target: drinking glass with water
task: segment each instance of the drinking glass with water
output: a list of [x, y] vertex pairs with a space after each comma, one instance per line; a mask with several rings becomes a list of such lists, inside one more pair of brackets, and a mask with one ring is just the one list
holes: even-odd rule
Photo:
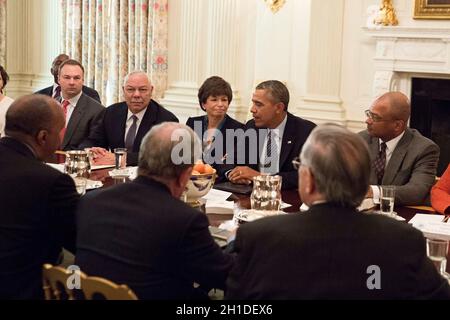
[[380, 205], [380, 210], [382, 214], [385, 214], [389, 216], [393, 216], [395, 215], [394, 211], [395, 195], [395, 187], [393, 186], [381, 186]]
[[449, 279], [449, 275], [446, 271], [446, 267], [448, 248], [448, 241], [444, 240], [436, 239], [430, 239], [426, 238], [427, 248], [427, 255], [433, 263], [441, 275]]
[[116, 148], [114, 149], [115, 159], [115, 169], [122, 169], [126, 168], [127, 158], [126, 160], [127, 153], [127, 149], [125, 148]]

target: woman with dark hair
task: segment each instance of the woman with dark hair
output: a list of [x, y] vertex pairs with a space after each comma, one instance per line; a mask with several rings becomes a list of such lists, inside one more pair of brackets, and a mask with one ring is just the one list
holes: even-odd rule
[[7, 110], [14, 100], [8, 97], [3, 94], [3, 90], [9, 80], [9, 77], [5, 69], [0, 64], [0, 136], [4, 136], [5, 135], [4, 130], [5, 122], [5, 118]]
[[203, 142], [203, 161], [210, 164], [217, 170], [220, 179], [225, 171], [224, 163], [227, 157], [227, 152], [234, 152], [236, 145], [236, 138], [229, 142], [227, 147], [226, 131], [229, 130], [243, 129], [244, 125], [227, 115], [228, 108], [232, 100], [232, 90], [230, 84], [220, 77], [216, 76], [212, 76], [203, 83], [198, 92], [199, 103], [202, 110], [206, 112], [207, 115], [189, 118], [185, 124], [194, 130]]

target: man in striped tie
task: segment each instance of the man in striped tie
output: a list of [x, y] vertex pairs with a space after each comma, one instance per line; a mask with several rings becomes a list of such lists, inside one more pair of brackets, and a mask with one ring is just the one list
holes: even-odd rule
[[439, 157], [439, 147], [431, 140], [421, 135], [419, 131], [407, 127], [410, 114], [410, 104], [408, 98], [401, 92], [388, 92], [375, 100], [369, 109], [365, 110], [367, 129], [359, 133], [368, 144], [372, 162], [370, 182], [370, 187], [367, 194], [367, 198], [373, 198], [375, 203], [379, 201], [381, 185], [395, 185], [395, 205], [420, 205], [429, 204], [429, 193], [435, 179], [437, 164]]
[[238, 145], [235, 155], [235, 168], [225, 174], [231, 182], [241, 184], [251, 184], [253, 177], [262, 174], [276, 174], [282, 176], [282, 189], [298, 188], [298, 174], [292, 164], [292, 160], [299, 154], [303, 144], [315, 126], [314, 123], [296, 116], [288, 112], [289, 92], [287, 88], [282, 82], [275, 80], [270, 80], [261, 83], [257, 86], [252, 99], [253, 104], [251, 110], [253, 117], [245, 126], [245, 133], [251, 136], [251, 132], [256, 132], [257, 142], [253, 143], [246, 139], [238, 137]]

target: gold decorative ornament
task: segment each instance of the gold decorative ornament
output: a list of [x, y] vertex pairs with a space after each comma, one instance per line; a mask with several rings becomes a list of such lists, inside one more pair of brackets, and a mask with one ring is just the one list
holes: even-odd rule
[[274, 14], [278, 12], [284, 4], [285, 4], [286, 0], [264, 0], [266, 4]]
[[382, 0], [382, 3], [377, 17], [375, 20], [375, 24], [379, 25], [388, 26], [393, 26], [398, 25], [398, 22], [393, 4], [392, 5], [392, 0]]

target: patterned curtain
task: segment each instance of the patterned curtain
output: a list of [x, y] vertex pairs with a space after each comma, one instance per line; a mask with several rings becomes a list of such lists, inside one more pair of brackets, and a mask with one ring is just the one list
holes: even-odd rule
[[100, 93], [102, 101], [106, 106], [123, 100], [122, 86], [123, 80], [127, 73], [136, 70], [142, 70], [148, 73], [155, 88], [153, 98], [160, 99], [167, 86], [168, 22], [168, 0], [61, 0], [64, 27], [62, 41], [63, 52], [80, 61], [85, 69], [85, 84], [94, 88]]
[[0, 0], [0, 65], [5, 66], [6, 58], [6, 0]]

